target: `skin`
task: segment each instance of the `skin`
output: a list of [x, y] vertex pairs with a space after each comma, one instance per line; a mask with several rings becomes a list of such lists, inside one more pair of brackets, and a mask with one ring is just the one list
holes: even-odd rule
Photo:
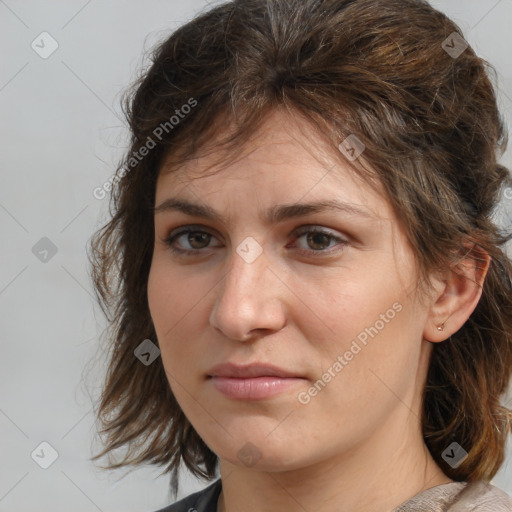
[[[462, 326], [476, 306], [486, 269], [478, 271], [467, 261], [458, 272], [433, 275], [431, 293], [419, 295], [417, 264], [403, 228], [382, 190], [375, 190], [358, 178], [343, 155], [326, 147], [306, 121], [275, 110], [236, 159], [208, 177], [204, 172], [220, 155], [210, 152], [169, 173], [170, 160], [165, 162], [156, 186], [156, 207], [172, 196], [212, 207], [222, 216], [223, 221], [212, 220], [169, 209], [155, 213], [155, 246], [148, 284], [149, 305], [170, 387], [191, 423], [210, 449], [219, 456], [223, 489], [217, 506], [220, 512], [295, 511], [381, 512], [392, 509], [423, 490], [452, 482], [432, 460], [421, 435], [421, 397], [433, 343], [444, 341]], [[285, 391], [265, 400], [232, 400], [215, 389], [207, 375], [212, 366], [228, 361], [244, 365], [255, 361], [271, 363], [303, 377]], [[397, 303], [402, 308], [306, 405], [298, 400], [350, 347], [353, 340]], [[318, 212], [268, 225], [259, 214], [274, 205], [335, 199], [357, 206], [369, 216], [339, 211]], [[179, 226], [196, 225], [213, 236], [197, 239], [183, 234], [174, 245], [201, 253], [190, 257], [173, 253], [164, 239]], [[253, 237], [264, 251], [250, 264], [235, 251], [247, 236]], [[293, 237], [293, 232], [302, 226], [314, 226], [343, 239], [344, 244], [330, 238]], [[237, 456], [250, 441], [254, 458], [250, 463]], [[445, 321], [443, 332], [436, 328]]]

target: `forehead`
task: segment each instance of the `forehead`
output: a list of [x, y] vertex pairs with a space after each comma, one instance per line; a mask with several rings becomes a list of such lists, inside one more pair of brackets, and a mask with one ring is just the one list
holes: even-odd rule
[[[205, 188], [210, 183], [218, 183], [226, 180], [245, 179], [250, 175], [266, 182], [278, 181], [285, 182], [292, 182], [322, 179], [331, 186], [356, 186], [364, 189], [366, 195], [369, 188], [376, 188], [379, 195], [385, 196], [383, 189], [374, 178], [372, 187], [361, 176], [361, 172], [371, 167], [360, 155], [358, 162], [351, 163], [337, 148], [333, 142], [329, 142], [329, 134], [320, 134], [317, 127], [302, 117], [286, 111], [276, 109], [269, 114], [247, 142], [238, 146], [226, 148], [221, 144], [226, 135], [232, 134], [235, 129], [232, 124], [227, 126], [224, 131], [220, 131], [184, 163], [176, 163], [172, 153], [165, 158], [160, 169], [158, 182], [162, 185], [194, 184]], [[356, 172], [355, 165], [361, 170]]]

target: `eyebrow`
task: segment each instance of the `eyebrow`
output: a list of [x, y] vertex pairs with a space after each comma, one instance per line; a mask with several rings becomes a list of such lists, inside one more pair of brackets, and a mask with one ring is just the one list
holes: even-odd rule
[[[327, 211], [339, 211], [351, 215], [359, 216], [374, 220], [379, 218], [369, 211], [352, 204], [338, 201], [339, 200], [325, 200], [316, 202], [275, 205], [267, 210], [262, 217], [269, 224], [276, 224], [285, 220], [304, 216], [309, 214]], [[194, 203], [184, 199], [172, 198], [168, 198], [161, 203], [158, 207], [153, 208], [154, 214], [169, 211], [179, 211], [185, 214], [223, 223], [225, 222], [221, 215], [208, 205]]]

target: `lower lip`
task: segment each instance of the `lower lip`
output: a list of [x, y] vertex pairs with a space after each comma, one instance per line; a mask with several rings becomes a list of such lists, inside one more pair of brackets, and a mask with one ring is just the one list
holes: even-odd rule
[[210, 377], [214, 387], [228, 398], [236, 399], [251, 400], [266, 399], [288, 390], [299, 383], [303, 383], [305, 379], [299, 378], [287, 378], [264, 376], [265, 377], [245, 378], [217, 377]]

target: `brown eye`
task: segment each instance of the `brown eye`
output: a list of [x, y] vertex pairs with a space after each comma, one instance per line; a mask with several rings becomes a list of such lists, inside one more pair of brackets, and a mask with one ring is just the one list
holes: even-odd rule
[[307, 242], [300, 247], [300, 244], [297, 244], [300, 252], [306, 255], [315, 256], [329, 255], [340, 250], [326, 250], [339, 245], [342, 250], [349, 242], [347, 240], [328, 231], [315, 227], [313, 228], [309, 227], [294, 234], [294, 242], [303, 239]]
[[192, 248], [197, 249], [201, 249], [207, 247], [209, 242], [212, 237], [210, 234], [203, 232], [196, 231], [192, 232], [187, 233], [188, 236], [187, 241], [191, 246]]
[[310, 248], [314, 250], [321, 250], [327, 248], [332, 237], [322, 232], [311, 232], [307, 234], [306, 240]]
[[168, 237], [164, 240], [165, 242], [173, 252], [187, 254], [201, 254], [205, 250], [216, 246], [210, 245], [211, 241], [215, 238], [213, 234], [197, 228], [190, 227], [176, 231], [171, 232]]

